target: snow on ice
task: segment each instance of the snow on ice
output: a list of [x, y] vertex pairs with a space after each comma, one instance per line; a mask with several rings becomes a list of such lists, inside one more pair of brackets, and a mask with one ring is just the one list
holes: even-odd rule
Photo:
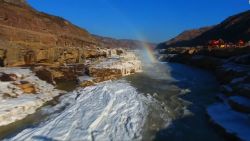
[[54, 107], [55, 111], [63, 106], [67, 105], [63, 111], [41, 124], [37, 127], [24, 130], [9, 140], [45, 140], [43, 139], [52, 140], [103, 140], [101, 141], [110, 140], [140, 140], [143, 131], [143, 127], [148, 115], [147, 108], [153, 99], [136, 92], [135, 88], [129, 85], [126, 81], [121, 80], [113, 82], [110, 81], [98, 84], [97, 86], [88, 87], [84, 89], [79, 89], [71, 93], [61, 97], [61, 101], [58, 105]]
[[[46, 102], [51, 100], [56, 96], [63, 92], [58, 90], [57, 90], [51, 85], [41, 80], [32, 73], [29, 69], [13, 68], [1, 68], [0, 71], [9, 74], [14, 74], [18, 76], [19, 80], [15, 81], [15, 82], [20, 81], [26, 81], [30, 82], [36, 86], [38, 90], [36, 94], [27, 94], [20, 90], [17, 86], [13, 84], [14, 82], [4, 82], [0, 81], [0, 126], [3, 126], [24, 118], [28, 115], [33, 113]], [[15, 98], [6, 98], [5, 99], [4, 94], [15, 95]]]

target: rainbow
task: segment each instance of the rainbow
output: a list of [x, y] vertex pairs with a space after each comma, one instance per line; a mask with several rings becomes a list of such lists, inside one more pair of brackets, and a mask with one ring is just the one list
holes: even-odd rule
[[156, 63], [157, 61], [156, 56], [155, 58], [155, 53], [153, 49], [148, 43], [144, 42], [143, 41], [142, 46], [145, 50], [146, 52], [146, 54], [151, 63]]
[[145, 58], [146, 56], [148, 60], [149, 58], [150, 63], [157, 63], [158, 61], [155, 55], [155, 51], [154, 51], [153, 47], [151, 47], [149, 43], [146, 41], [148, 41], [143, 35], [138, 32], [137, 31], [136, 36], [141, 42], [141, 46], [144, 48], [145, 52], [145, 56], [146, 54]]
[[156, 63], [157, 61], [156, 57], [155, 56], [153, 48], [151, 47], [150, 46], [146, 41], [147, 41], [145, 37], [139, 32], [135, 25], [130, 22], [129, 18], [128, 18], [117, 8], [111, 3], [108, 1], [104, 0], [103, 2], [105, 2], [109, 7], [111, 9], [117, 14], [119, 15], [119, 16], [122, 20], [124, 22], [129, 26], [131, 31], [133, 31], [136, 37], [141, 41], [142, 41], [141, 46], [145, 49], [148, 60], [149, 58], [150, 63]]

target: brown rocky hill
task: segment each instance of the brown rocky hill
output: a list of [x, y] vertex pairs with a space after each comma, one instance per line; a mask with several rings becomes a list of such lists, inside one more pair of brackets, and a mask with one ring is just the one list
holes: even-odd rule
[[133, 49], [138, 47], [141, 43], [140, 41], [130, 40], [120, 40], [98, 36], [94, 36], [90, 34], [84, 29], [78, 27], [63, 18], [51, 15], [37, 11], [27, 4], [26, 0], [0, 0], [0, 66], [22, 66], [42, 64], [43, 65], [61, 65], [67, 63], [82, 63], [87, 58], [94, 58], [106, 55], [104, 53], [100, 48], [120, 48]]
[[117, 39], [106, 37], [99, 36], [97, 35], [93, 35], [98, 43], [99, 43], [100, 46], [104, 48], [115, 48], [132, 49], [142, 49], [143, 45], [145, 44], [151, 47], [151, 48], [155, 48], [156, 44], [142, 41], [137, 40], [121, 39]]
[[[23, 0], [19, 0], [19, 5], [17, 0], [0, 0], [0, 20], [1, 30], [5, 30], [1, 32], [1, 38], [8, 39], [12, 41], [23, 41], [26, 39], [17, 39], [20, 38], [25, 38], [30, 42], [49, 45], [56, 46], [54, 45], [67, 46], [67, 44], [74, 46], [79, 45], [84, 42], [92, 42], [92, 38], [90, 34], [85, 30], [78, 27], [72, 24], [68, 21], [59, 17], [54, 16], [39, 12], [35, 10], [28, 6], [20, 6]], [[19, 31], [24, 33], [29, 32], [33, 35], [38, 35], [32, 38], [28, 37], [22, 37], [28, 34], [23, 34], [23, 36], [19, 36], [15, 37], [14, 33], [8, 33], [6, 30], [17, 30], [16, 33]], [[70, 43], [64, 43], [63, 39], [70, 40]], [[49, 40], [43, 39], [47, 37], [54, 37]], [[14, 37], [13, 40], [9, 39], [10, 36]], [[14, 5], [12, 1], [15, 1]], [[10, 1], [12, 2], [5, 2]]]
[[157, 48], [165, 48], [167, 46], [171, 46], [175, 44], [178, 44], [179, 42], [183, 42], [191, 40], [199, 36], [205, 32], [211, 29], [212, 29], [212, 25], [211, 27], [205, 27], [198, 29], [188, 30], [181, 33], [175, 37], [166, 42], [162, 43], [157, 46]]
[[28, 5], [26, 1], [27, 0], [0, 0], [8, 3], [10, 3], [21, 6], [28, 6]]
[[236, 42], [242, 39], [246, 41], [250, 41], [250, 10], [247, 11], [233, 16], [232, 16], [226, 19], [226, 20], [219, 24], [215, 26], [206, 28], [202, 28], [197, 30], [192, 30], [181, 34], [175, 38], [169, 41], [162, 43], [157, 46], [158, 49], [162, 48], [173, 47], [182, 47], [186, 46], [187, 47], [205, 45], [211, 40], [216, 39], [222, 39], [228, 42]]
[[68, 21], [62, 18], [55, 16], [50, 15], [37, 11], [28, 5], [25, 0], [0, 0], [0, 66], [11, 66], [24, 65], [36, 63], [73, 63], [78, 62], [83, 58], [97, 54], [96, 41], [87, 31], [76, 26], [72, 24]]

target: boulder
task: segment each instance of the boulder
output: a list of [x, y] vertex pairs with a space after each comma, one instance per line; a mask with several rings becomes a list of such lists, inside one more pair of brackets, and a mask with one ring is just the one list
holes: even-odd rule
[[9, 74], [4, 73], [0, 74], [0, 81], [5, 81], [3, 82], [10, 81], [16, 81], [18, 78], [16, 74]]
[[22, 91], [26, 94], [36, 94], [37, 91], [35, 85], [30, 83], [31, 82], [26, 82], [24, 83], [23, 83], [19, 85], [16, 85], [20, 88], [21, 88]]
[[13, 93], [3, 93], [2, 98], [4, 99], [8, 99], [17, 98], [19, 96]]
[[117, 55], [121, 55], [122, 54], [126, 52], [122, 49], [117, 49], [116, 52]]
[[95, 85], [95, 83], [94, 82], [90, 80], [87, 80], [80, 83], [81, 88], [82, 87], [86, 87]]
[[55, 83], [53, 72], [49, 69], [45, 68], [35, 68], [34, 71], [37, 77], [38, 76], [40, 79], [52, 84], [56, 84]]
[[114, 69], [100, 68], [90, 68], [89, 71], [90, 76], [95, 77], [99, 77], [114, 76], [121, 77], [122, 75], [122, 71], [118, 69]]
[[[34, 68], [34, 71], [36, 75], [37, 76], [41, 79], [51, 84], [55, 84], [60, 81], [66, 81], [70, 80], [77, 81], [77, 75], [81, 73], [75, 70], [75, 67], [65, 66], [60, 66], [58, 67], [38, 67]], [[81, 66], [80, 68], [82, 68]]]

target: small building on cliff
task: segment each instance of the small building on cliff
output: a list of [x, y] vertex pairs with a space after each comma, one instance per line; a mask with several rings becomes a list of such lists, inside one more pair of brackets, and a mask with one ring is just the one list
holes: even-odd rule
[[239, 40], [237, 45], [239, 46], [237, 47], [244, 47], [246, 43], [242, 40]]
[[209, 48], [215, 48], [213, 47], [221, 48], [225, 48], [226, 46], [225, 41], [221, 39], [217, 40], [213, 40], [209, 41]]

